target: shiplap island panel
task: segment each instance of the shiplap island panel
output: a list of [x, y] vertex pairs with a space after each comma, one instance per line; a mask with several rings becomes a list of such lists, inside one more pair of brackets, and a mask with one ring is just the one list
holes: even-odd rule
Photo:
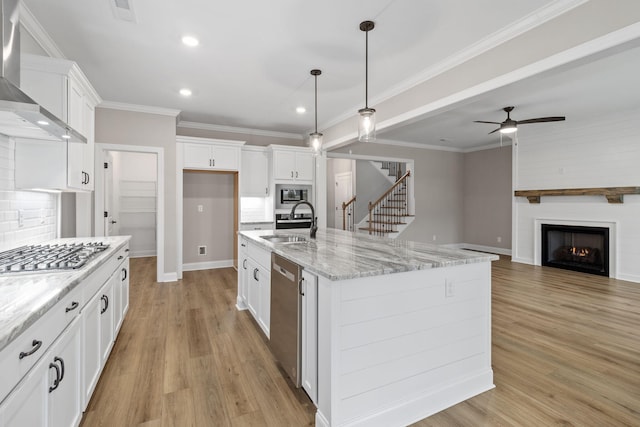
[[[318, 377], [316, 426], [402, 426], [410, 424], [494, 387], [491, 363], [491, 261], [498, 259], [495, 255], [440, 247], [435, 245], [373, 237], [336, 230], [319, 230], [315, 240], [308, 239], [307, 231], [284, 231], [263, 230], [239, 232], [246, 238], [302, 266], [304, 270], [317, 275], [317, 319]], [[259, 237], [276, 233], [307, 235], [306, 243], [272, 243]]]

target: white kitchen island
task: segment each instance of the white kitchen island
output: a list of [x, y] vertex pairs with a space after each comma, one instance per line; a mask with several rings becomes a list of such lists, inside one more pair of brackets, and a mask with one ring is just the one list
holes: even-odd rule
[[[317, 276], [317, 426], [402, 426], [410, 424], [494, 387], [491, 361], [491, 261], [499, 258], [495, 255], [446, 248], [438, 246], [350, 233], [337, 230], [320, 230], [316, 239], [301, 243], [271, 243], [259, 237], [275, 232], [263, 230], [240, 232], [245, 238], [302, 266], [304, 270]], [[307, 231], [285, 231], [275, 233], [308, 235]]]

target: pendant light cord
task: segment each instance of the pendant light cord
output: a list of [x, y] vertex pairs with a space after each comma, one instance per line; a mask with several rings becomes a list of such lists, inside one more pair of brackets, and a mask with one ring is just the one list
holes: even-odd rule
[[317, 122], [317, 75], [314, 75], [315, 85], [315, 107], [314, 105], [315, 111], [315, 133], [318, 133], [317, 127], [318, 129]]
[[369, 30], [365, 31], [365, 108], [369, 109], [368, 108], [368, 34]]

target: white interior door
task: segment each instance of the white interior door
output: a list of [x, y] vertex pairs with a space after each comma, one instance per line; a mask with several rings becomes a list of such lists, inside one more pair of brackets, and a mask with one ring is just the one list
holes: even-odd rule
[[348, 201], [353, 197], [352, 176], [352, 172], [344, 172], [335, 174], [335, 191], [334, 195], [335, 217], [335, 229], [342, 229], [343, 223], [342, 203]]
[[113, 166], [113, 157], [111, 152], [105, 152], [104, 162], [107, 166], [104, 171], [104, 210], [106, 213], [104, 220], [105, 222], [104, 226], [105, 236], [118, 235], [117, 226], [117, 221], [115, 213], [116, 206], [114, 199], [114, 192], [113, 185], [114, 181]]

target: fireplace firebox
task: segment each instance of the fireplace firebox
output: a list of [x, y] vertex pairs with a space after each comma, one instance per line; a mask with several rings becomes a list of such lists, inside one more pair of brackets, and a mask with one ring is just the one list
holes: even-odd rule
[[541, 224], [542, 258], [542, 265], [605, 276], [609, 277], [609, 229], [605, 227], [593, 227], [547, 224]]

